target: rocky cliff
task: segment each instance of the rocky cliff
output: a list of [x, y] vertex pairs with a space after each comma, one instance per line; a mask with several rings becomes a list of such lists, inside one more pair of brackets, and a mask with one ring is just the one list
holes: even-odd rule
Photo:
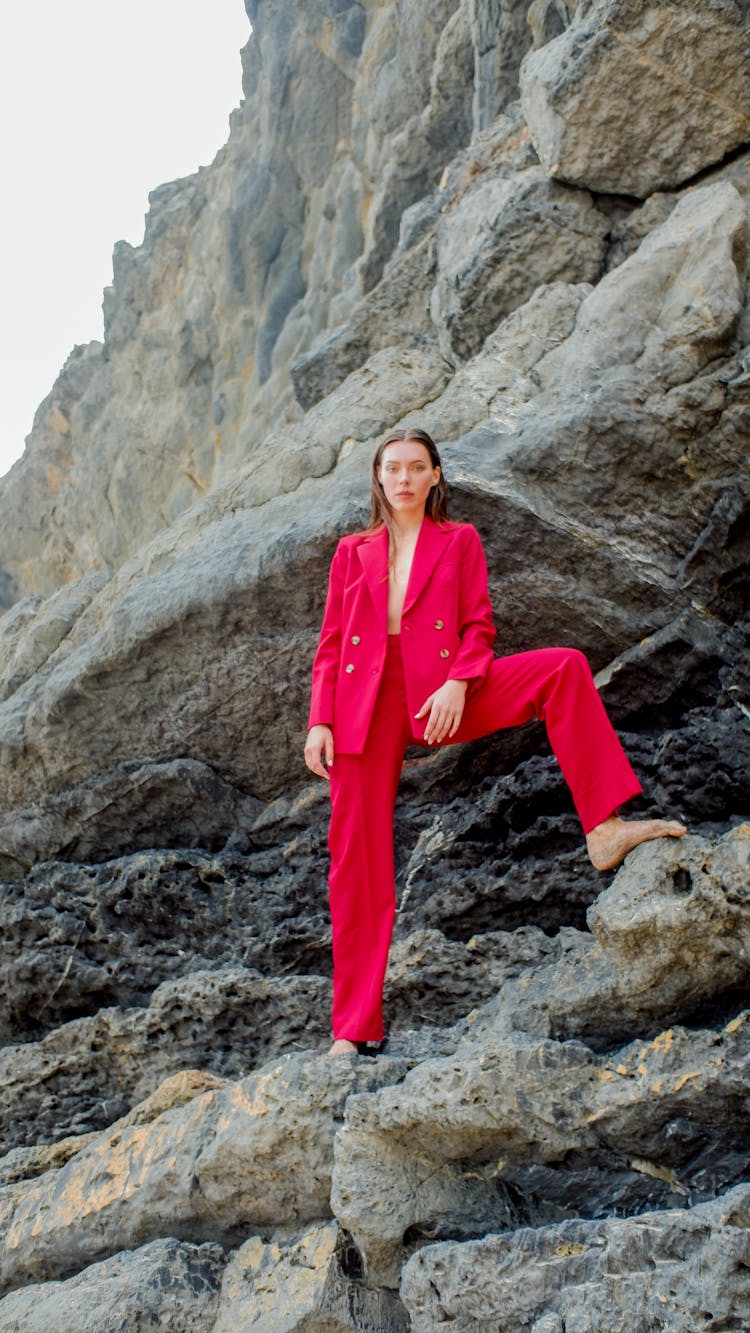
[[[117, 245], [102, 342], [75, 349], [37, 414], [24, 456], [0, 484], [3, 614], [0, 624], [0, 1029], [0, 1330], [294, 1329], [692, 1330], [750, 1325], [747, 984], [750, 973], [749, 386], [750, 12], [743, 0], [314, 0], [246, 3], [253, 31], [243, 55], [244, 99], [213, 165], [154, 191], [142, 246]], [[385, 994], [392, 1041], [385, 1056], [326, 1062], [330, 950], [325, 877], [326, 794], [301, 765], [308, 678], [333, 546], [366, 516], [368, 459], [381, 432], [397, 423], [426, 425], [440, 442], [456, 517], [476, 523], [487, 549], [501, 653], [558, 641], [584, 648], [647, 793], [638, 804], [687, 819], [687, 840], [637, 849], [610, 884], [585, 861], [570, 800], [543, 734], [536, 726], [406, 762], [396, 828], [400, 912]]]

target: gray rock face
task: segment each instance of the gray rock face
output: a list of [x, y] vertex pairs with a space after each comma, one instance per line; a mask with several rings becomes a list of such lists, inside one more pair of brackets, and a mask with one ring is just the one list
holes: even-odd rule
[[405, 1308], [393, 1293], [369, 1289], [348, 1276], [346, 1247], [335, 1222], [310, 1227], [295, 1244], [264, 1243], [258, 1236], [250, 1239], [234, 1253], [225, 1271], [217, 1320], [213, 1327], [214, 1333], [237, 1333], [238, 1329], [251, 1328], [259, 1333], [290, 1333], [294, 1330], [325, 1329], [332, 1333], [352, 1329], [382, 1333], [402, 1333], [410, 1327]]
[[0, 1228], [3, 1238], [0, 1285], [4, 1292], [42, 1276], [55, 1277], [172, 1230], [189, 1240], [198, 1235], [227, 1244], [254, 1230], [330, 1216], [329, 1194], [333, 1136], [349, 1092], [404, 1076], [404, 1062], [309, 1059], [309, 1055], [280, 1062], [252, 1078], [202, 1094], [183, 1107], [164, 1111], [149, 1123], [118, 1127], [87, 1146], [58, 1169], [0, 1188]]
[[[746, 1326], [749, 1054], [747, 1001], [750, 792], [750, 562], [747, 29], [744, 3], [661, 0], [323, 0], [246, 3], [254, 34], [243, 53], [244, 101], [212, 166], [154, 190], [142, 246], [116, 246], [103, 343], [75, 349], [38, 413], [24, 458], [0, 484], [0, 1161], [0, 1326], [359, 1329], [426, 1327], [599, 1330]], [[681, 815], [691, 836], [638, 848], [610, 884], [587, 861], [569, 794], [539, 723], [436, 753], [408, 752], [395, 820], [398, 911], [386, 992], [387, 1054], [327, 1061], [331, 963], [326, 887], [327, 791], [301, 763], [308, 684], [331, 554], [339, 537], [367, 522], [369, 462], [376, 442], [393, 425], [426, 426], [440, 442], [455, 518], [477, 524], [486, 551], [501, 654], [557, 642], [583, 649], [646, 791], [630, 813]]]
[[745, 1178], [750, 1164], [746, 1143], [747, 1116], [737, 1105], [737, 1088], [745, 1085], [748, 1071], [747, 1015], [715, 1033], [672, 1029], [649, 1043], [636, 1042], [598, 1060], [584, 1045], [488, 1034], [482, 1025], [464, 1038], [453, 1057], [425, 1061], [407, 1075], [402, 1087], [350, 1099], [346, 1124], [336, 1138], [332, 1199], [333, 1211], [358, 1245], [369, 1281], [395, 1287], [410, 1249], [440, 1236], [474, 1235], [588, 1213], [588, 1209], [611, 1211], [614, 1197], [628, 1211], [639, 1212], [648, 1204], [678, 1203], [705, 1188], [710, 1146], [718, 1134], [723, 1138], [723, 1169], [712, 1175], [708, 1196]]
[[687, 1210], [645, 1214], [639, 1218], [568, 1222], [534, 1231], [525, 1230], [468, 1243], [426, 1246], [405, 1266], [402, 1291], [415, 1333], [426, 1333], [447, 1321], [457, 1330], [481, 1330], [490, 1326], [502, 1333], [533, 1329], [540, 1333], [558, 1333], [566, 1327], [585, 1333], [613, 1333], [625, 1327], [637, 1333], [661, 1327], [691, 1333], [697, 1328], [741, 1327], [750, 1317], [750, 1285], [746, 1273], [750, 1251], [748, 1186], [741, 1186], [715, 1202]]
[[125, 1251], [88, 1268], [64, 1282], [33, 1284], [0, 1300], [0, 1326], [5, 1333], [48, 1333], [53, 1327], [61, 1333], [113, 1333], [126, 1329], [135, 1333], [160, 1327], [183, 1332], [207, 1333], [215, 1327], [225, 1256], [220, 1246], [213, 1244], [191, 1245], [172, 1239], [161, 1239], [132, 1252]]
[[[568, 189], [548, 180], [541, 166], [532, 163], [523, 169], [486, 171], [458, 196], [444, 204], [437, 234], [437, 278], [432, 297], [432, 317], [444, 336], [444, 352], [463, 361], [476, 353], [504, 316], [525, 302], [537, 288], [551, 282], [594, 282], [602, 273], [608, 221], [584, 191]], [[510, 129], [509, 137], [523, 135], [524, 126], [517, 124]]]
[[750, 46], [744, 8], [728, 1], [707, 5], [698, 0], [649, 2], [645, 0], [586, 0], [569, 8], [565, 30], [556, 36], [541, 14], [565, 13], [563, 6], [542, 5], [536, 32], [542, 44], [524, 58], [521, 77], [523, 108], [543, 165], [549, 175], [595, 191], [611, 191], [643, 198], [655, 191], [677, 187], [749, 139], [747, 112], [750, 89]]
[[[376, 287], [397, 242], [401, 213], [435, 186], [447, 161], [471, 136], [475, 53], [467, 0], [432, 0], [428, 10], [407, 0], [382, 10], [353, 1], [299, 5], [286, 0], [272, 10], [253, 5], [253, 34], [243, 54], [243, 104], [231, 116], [229, 141], [209, 168], [153, 191], [142, 246], [117, 243], [111, 285], [105, 294], [105, 341], [75, 351], [37, 414], [27, 456], [13, 470], [0, 498], [0, 529], [9, 536], [1, 561], [17, 598], [26, 592], [44, 595], [93, 568], [111, 573], [245, 461], [271, 428], [290, 425], [298, 417], [288, 367], [325, 332], [343, 323], [363, 293]], [[399, 343], [407, 310], [398, 329], [372, 340], [370, 350]], [[389, 322], [387, 300], [380, 321]]]

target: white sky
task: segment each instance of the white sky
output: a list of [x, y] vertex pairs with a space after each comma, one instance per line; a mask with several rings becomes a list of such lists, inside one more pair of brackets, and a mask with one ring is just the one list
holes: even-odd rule
[[67, 0], [31, 0], [7, 7], [0, 28], [0, 146], [4, 199], [0, 212], [0, 386], [0, 475], [21, 455], [37, 406], [47, 394], [73, 345], [102, 337], [101, 291], [112, 281], [111, 253], [118, 238], [137, 245], [142, 241], [148, 191], [208, 164], [228, 137], [228, 114], [242, 100], [240, 51], [251, 31], [241, 0]]

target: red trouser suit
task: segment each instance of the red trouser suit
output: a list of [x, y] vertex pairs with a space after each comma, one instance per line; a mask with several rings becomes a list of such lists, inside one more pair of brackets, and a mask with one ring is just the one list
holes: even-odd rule
[[[537, 718], [545, 722], [550, 742], [569, 786], [586, 833], [641, 789], [606, 715], [584, 655], [571, 648], [548, 648], [494, 659], [489, 646], [494, 638], [480, 538], [469, 525], [436, 524], [424, 519], [403, 610], [401, 635], [387, 635], [387, 533], [344, 538], [334, 559], [324, 622], [314, 670], [310, 726], [324, 721], [334, 729], [335, 760], [331, 769], [330, 886], [334, 972], [333, 1037], [375, 1042], [383, 1038], [382, 992], [395, 911], [393, 814], [404, 751], [409, 744], [421, 742], [427, 717], [416, 723], [413, 715], [445, 678], [470, 679], [462, 721], [449, 744], [470, 740]], [[355, 707], [368, 694], [364, 708]]]

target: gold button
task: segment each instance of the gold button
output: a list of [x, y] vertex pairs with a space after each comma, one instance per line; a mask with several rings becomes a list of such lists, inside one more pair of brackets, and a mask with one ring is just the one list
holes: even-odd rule
[[440, 650], [440, 654], [441, 658], [449, 658], [450, 654], [448, 649], [444, 648], [444, 649]]
[[353, 645], [358, 645], [360, 642], [360, 635], [353, 635], [350, 640]]
[[350, 663], [346, 665], [345, 669], [346, 673], [352, 673], [355, 669], [353, 664]]
[[434, 622], [434, 628], [437, 630], [441, 630], [444, 626], [444, 620], [439, 619]]

